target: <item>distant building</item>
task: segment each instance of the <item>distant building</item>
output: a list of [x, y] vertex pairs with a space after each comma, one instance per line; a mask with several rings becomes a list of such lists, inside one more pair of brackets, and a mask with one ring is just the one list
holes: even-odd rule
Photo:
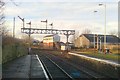
[[48, 35], [44, 37], [43, 40], [43, 45], [44, 49], [54, 49], [55, 47], [55, 43], [60, 42], [60, 36], [58, 35]]
[[[88, 48], [92, 47], [93, 49], [94, 45], [94, 34], [83, 34], [79, 36], [75, 41], [75, 47], [79, 47], [77, 48], [81, 47], [85, 47]], [[118, 44], [120, 44], [119, 42], [120, 40], [119, 38], [113, 35], [106, 35], [106, 47], [110, 49], [116, 48], [117, 47], [118, 49]], [[100, 34], [96, 35], [95, 36], [95, 46], [96, 48], [100, 48], [100, 42], [101, 44], [102, 49], [104, 45], [104, 35], [98, 35]], [[98, 47], [97, 45], [98, 42]]]

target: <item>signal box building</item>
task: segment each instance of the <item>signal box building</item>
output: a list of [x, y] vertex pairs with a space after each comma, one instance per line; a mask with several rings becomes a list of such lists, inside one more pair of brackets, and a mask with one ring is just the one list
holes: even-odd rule
[[54, 49], [58, 46], [54, 44], [60, 42], [60, 36], [58, 35], [48, 35], [44, 37], [43, 40], [43, 45], [44, 49]]

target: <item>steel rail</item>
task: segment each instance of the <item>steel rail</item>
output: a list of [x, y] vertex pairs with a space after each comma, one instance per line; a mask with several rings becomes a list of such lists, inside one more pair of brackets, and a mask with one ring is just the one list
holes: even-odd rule
[[58, 65], [52, 60], [48, 57], [44, 55], [43, 56], [39, 56], [39, 60], [40, 59], [43, 65], [44, 66], [47, 73], [50, 79], [53, 80], [53, 77], [49, 70], [45, 64], [45, 63], [40, 57], [46, 57], [44, 58], [48, 60], [55, 65], [58, 69], [61, 69], [59, 70], [63, 72], [61, 73], [63, 73], [69, 78], [72, 80], [74, 80], [69, 74]]

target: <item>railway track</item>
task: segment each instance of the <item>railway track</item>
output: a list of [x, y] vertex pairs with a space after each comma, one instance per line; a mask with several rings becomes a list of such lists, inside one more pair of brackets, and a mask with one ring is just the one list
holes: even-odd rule
[[39, 55], [39, 59], [40, 59], [46, 71], [49, 78], [49, 80], [59, 80], [57, 79], [63, 80], [61, 79], [68, 80], [73, 80], [73, 78], [64, 70], [59, 66], [52, 60], [48, 57], [44, 55]]
[[[95, 72], [82, 67], [82, 66], [79, 65], [76, 65], [75, 63], [69, 61], [68, 60], [64, 59], [63, 58], [61, 59], [61, 57], [58, 56], [56, 56], [52, 54], [47, 55], [52, 58], [52, 60], [55, 60], [55, 58], [59, 59], [60, 62], [59, 63], [61, 66], [63, 62], [67, 68], [67, 66], [71, 66], [72, 68], [75, 68], [76, 70], [80, 71], [80, 73], [82, 73], [81, 76], [83, 76], [82, 78], [92, 78], [93, 79], [94, 78], [94, 79], [98, 79], [98, 78], [105, 78], [105, 76], [102, 75], [94, 72]], [[63, 68], [65, 68], [62, 66]], [[68, 71], [68, 72], [70, 72]], [[82, 75], [82, 74], [84, 74]], [[56, 62], [57, 63], [57, 62]], [[61, 63], [61, 64], [60, 63]]]
[[82, 79], [86, 79], [86, 78], [90, 80], [93, 80], [93, 78], [96, 79], [95, 77], [91, 75], [87, 72], [84, 72], [73, 66], [65, 62], [61, 59], [60, 59], [57, 57], [56, 56], [44, 53], [45, 54], [41, 53], [40, 52], [39, 57], [45, 68], [47, 72], [49, 77], [50, 77], [51, 80], [58, 79], [64, 79], [71, 80]]

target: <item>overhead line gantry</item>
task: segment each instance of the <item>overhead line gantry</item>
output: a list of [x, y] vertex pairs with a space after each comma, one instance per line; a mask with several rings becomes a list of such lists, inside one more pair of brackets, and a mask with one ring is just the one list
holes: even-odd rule
[[[24, 25], [24, 18], [21, 18], [19, 15], [18, 17], [22, 20], [23, 24], [23, 28], [21, 28], [21, 32], [29, 35], [29, 39], [30, 37], [30, 35], [33, 34], [57, 34], [66, 35], [67, 39], [67, 43], [66, 41], [68, 47], [68, 39], [70, 35], [74, 35], [75, 34], [75, 30], [65, 30], [51, 29], [47, 29], [47, 22], [49, 21], [45, 20], [47, 21], [40, 21], [42, 22], [46, 22], [46, 29], [45, 29], [31, 28], [31, 21], [30, 23], [26, 23], [30, 25], [30, 28], [25, 28]], [[52, 25], [50, 26], [53, 26], [53, 22]], [[67, 47], [67, 49], [68, 49], [68, 48]]]

